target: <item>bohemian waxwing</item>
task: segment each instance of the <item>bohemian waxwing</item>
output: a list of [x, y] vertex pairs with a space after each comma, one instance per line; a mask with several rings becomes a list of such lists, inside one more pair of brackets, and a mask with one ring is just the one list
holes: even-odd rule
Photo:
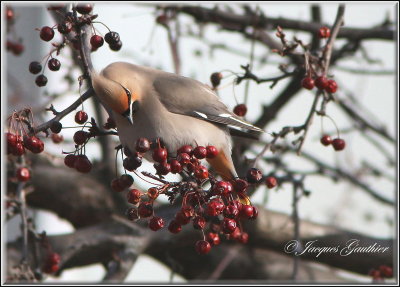
[[[231, 141], [229, 127], [233, 127], [262, 132], [262, 130], [244, 121], [229, 111], [214, 92], [206, 85], [192, 79], [150, 68], [122, 62], [117, 62], [109, 65], [99, 74], [92, 72], [92, 85], [97, 95], [105, 107], [111, 110], [112, 116], [117, 126], [119, 137], [122, 145], [134, 152], [137, 139], [143, 137], [153, 141], [158, 138], [162, 139], [170, 155], [174, 155], [179, 148], [184, 145], [201, 146], [214, 145], [219, 151], [217, 158], [207, 160], [210, 164], [222, 178], [226, 180], [236, 178], [237, 174], [231, 158]], [[151, 159], [148, 155], [146, 159]]]

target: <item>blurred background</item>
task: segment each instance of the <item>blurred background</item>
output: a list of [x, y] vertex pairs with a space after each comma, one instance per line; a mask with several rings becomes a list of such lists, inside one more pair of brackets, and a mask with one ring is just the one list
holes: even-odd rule
[[[180, 74], [210, 85], [210, 74], [222, 71], [224, 78], [217, 93], [230, 109], [245, 101], [246, 88], [248, 93], [246, 121], [255, 122], [263, 112], [263, 106], [269, 106], [290, 82], [291, 78], [281, 80], [271, 89], [270, 83], [258, 84], [253, 81], [245, 81], [238, 85], [232, 85], [235, 77], [231, 72], [244, 73], [240, 66], [248, 64], [253, 53], [252, 72], [262, 78], [280, 76], [280, 64], [292, 65], [289, 60], [274, 53], [264, 44], [246, 39], [236, 31], [228, 31], [216, 23], [198, 24], [188, 13], [178, 13], [169, 31], [155, 21], [161, 10], [155, 11], [156, 3], [95, 3], [93, 13], [100, 15], [96, 19], [120, 34], [123, 45], [119, 52], [110, 51], [105, 45], [91, 55], [97, 72], [116, 60], [154, 67], [170, 72], [176, 72], [171, 52], [169, 33], [178, 33], [178, 49], [180, 60]], [[346, 149], [340, 153], [320, 144], [321, 130], [320, 116], [315, 118], [303, 146], [303, 154], [309, 154], [330, 166], [338, 168], [354, 176], [379, 195], [393, 204], [382, 203], [364, 189], [340, 178], [335, 182], [329, 176], [311, 175], [306, 177], [304, 184], [311, 195], [301, 198], [297, 207], [299, 218], [376, 238], [395, 238], [397, 234], [395, 208], [395, 181], [397, 177], [394, 166], [388, 159], [395, 160], [395, 142], [360, 127], [334, 102], [328, 104], [327, 111], [341, 131], [341, 135], [346, 141]], [[29, 62], [42, 60], [50, 50], [51, 44], [40, 41], [37, 29], [45, 25], [52, 26], [55, 22], [43, 4], [2, 2], [2, 16], [6, 5], [11, 5], [17, 17], [12, 32], [7, 33], [3, 24], [2, 39], [3, 43], [11, 38], [17, 40], [21, 39], [25, 50], [19, 57], [2, 49], [2, 96], [3, 106], [2, 121], [4, 129], [5, 118], [14, 110], [29, 106], [33, 109], [38, 123], [50, 119], [51, 114], [41, 112], [51, 103], [61, 111], [78, 98], [79, 92], [78, 78], [81, 72], [74, 64], [70, 49], [64, 49], [58, 57], [62, 64], [60, 71], [45, 73], [49, 80], [45, 88], [37, 88], [28, 69]], [[358, 110], [366, 119], [383, 127], [395, 139], [396, 133], [396, 59], [397, 49], [394, 41], [370, 38], [363, 40], [360, 49], [337, 62], [329, 71], [339, 85], [338, 98], [355, 99], [362, 109]], [[394, 3], [346, 3], [344, 27], [368, 29], [397, 21], [396, 14], [397, 10]], [[253, 11], [261, 11], [268, 17], [276, 19], [282, 18], [303, 21], [311, 21], [311, 5], [319, 5], [321, 22], [331, 25], [335, 22], [338, 4], [251, 3], [246, 5]], [[306, 120], [316, 92], [301, 89], [282, 109], [277, 116], [264, 127], [269, 132], [279, 132], [283, 127], [300, 125]], [[138, 259], [123, 282], [186, 282], [187, 278], [171, 271], [171, 267], [144, 253]], [[257, 189], [251, 197], [252, 203], [273, 211], [289, 215], [293, 214], [292, 185], [283, 183], [278, 189], [269, 190], [264, 186]], [[33, 208], [29, 211], [34, 218], [37, 232], [45, 230], [48, 236], [75, 232], [74, 225], [49, 211]], [[98, 263], [87, 266], [67, 269], [58, 277], [50, 276], [43, 282], [100, 282], [106, 273], [105, 267]], [[73, 147], [72, 138], [75, 129], [64, 129], [62, 133], [65, 141], [59, 145], [46, 140], [46, 151], [62, 161], [62, 151], [71, 151]], [[184, 4], [207, 8], [217, 7], [227, 13], [246, 15], [242, 3], [196, 3]], [[294, 154], [285, 156], [285, 163], [294, 171], [312, 171], [314, 165], [300, 156]], [[18, 215], [7, 222], [7, 233], [2, 243], [15, 241], [21, 234]], [[312, 39], [312, 33], [283, 27], [287, 39], [291, 40], [294, 36], [308, 44]], [[350, 282], [370, 282], [371, 278], [365, 275], [340, 271], [338, 276]], [[87, 149], [87, 156], [94, 161], [101, 160], [101, 147], [94, 140]], [[262, 150], [263, 145], [252, 144], [245, 154], [251, 160]], [[264, 174], [270, 173], [275, 167], [272, 161], [264, 161], [259, 165]], [[329, 119], [323, 119], [324, 132], [335, 134], [335, 127]], [[97, 114], [90, 101], [83, 103], [86, 112], [91, 116]], [[74, 125], [73, 112], [61, 121], [65, 127]], [[343, 47], [350, 39], [339, 38], [335, 43], [336, 50]], [[108, 30], [100, 24], [94, 24], [99, 33], [104, 35]], [[135, 178], [135, 183], [143, 190], [150, 186]], [[290, 134], [282, 142], [289, 144], [298, 137]], [[269, 141], [273, 138], [268, 133], [263, 136], [262, 141]], [[270, 27], [266, 32], [274, 38], [274, 27]], [[152, 170], [152, 164], [144, 164], [143, 170]], [[54, 41], [62, 41], [57, 32]], [[374, 175], [371, 168], [383, 172]], [[265, 156], [274, 156], [269, 150]], [[66, 79], [67, 73], [72, 82]]]

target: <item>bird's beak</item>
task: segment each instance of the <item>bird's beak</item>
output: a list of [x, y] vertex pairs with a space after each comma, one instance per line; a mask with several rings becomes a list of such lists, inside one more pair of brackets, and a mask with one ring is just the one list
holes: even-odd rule
[[133, 125], [133, 114], [131, 109], [129, 109], [125, 111], [122, 115], [123, 117], [129, 121], [129, 123]]

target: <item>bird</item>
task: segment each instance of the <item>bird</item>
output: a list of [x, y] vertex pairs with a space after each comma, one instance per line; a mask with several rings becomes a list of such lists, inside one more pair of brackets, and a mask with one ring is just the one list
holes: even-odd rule
[[147, 67], [124, 62], [115, 62], [110, 64], [99, 73], [94, 71], [91, 75], [92, 86], [97, 96], [110, 113], [117, 126], [118, 133], [122, 146], [134, 152], [136, 141], [140, 138], [146, 138], [152, 141], [160, 138], [172, 157], [182, 145], [201, 146], [213, 145], [217, 148], [218, 154], [215, 158], [207, 160], [212, 168], [225, 180], [232, 180], [238, 177], [231, 155], [232, 151], [232, 143], [230, 131], [238, 131], [238, 135], [245, 135], [245, 130], [263, 134], [263, 130], [247, 122], [230, 111], [210, 87], [196, 80], [175, 74]]

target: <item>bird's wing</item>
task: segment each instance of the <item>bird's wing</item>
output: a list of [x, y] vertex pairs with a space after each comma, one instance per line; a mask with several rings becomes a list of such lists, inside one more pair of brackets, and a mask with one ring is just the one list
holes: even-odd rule
[[224, 125], [251, 130], [259, 132], [263, 132], [263, 130], [245, 121], [229, 111], [225, 105], [220, 100], [216, 94], [207, 86], [195, 80], [173, 74], [164, 73], [157, 75], [153, 82], [154, 89], [155, 89], [162, 104], [172, 113], [182, 114], [198, 118], [204, 120]]

